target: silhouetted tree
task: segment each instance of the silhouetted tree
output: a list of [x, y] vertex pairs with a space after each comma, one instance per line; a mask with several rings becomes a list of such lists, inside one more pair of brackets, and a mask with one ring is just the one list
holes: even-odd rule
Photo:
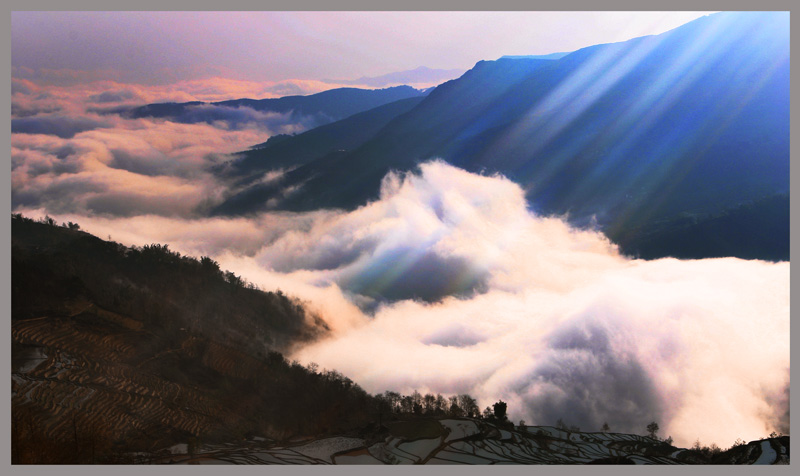
[[693, 445], [691, 449], [695, 451], [700, 451], [702, 450], [702, 446], [700, 441], [698, 437]]
[[384, 394], [386, 399], [389, 404], [392, 411], [396, 413], [399, 409], [399, 405], [401, 397], [398, 392], [390, 391], [386, 391]]
[[648, 424], [646, 428], [649, 436], [654, 439], [657, 438], [657, 433], [659, 429], [659, 425], [654, 421], [649, 424]]
[[437, 413], [442, 414], [446, 412], [448, 408], [447, 402], [446, 398], [442, 395], [437, 393], [436, 398], [435, 405], [435, 409]]
[[423, 398], [421, 394], [416, 390], [414, 390], [411, 395], [412, 401], [412, 405], [422, 405]]
[[449, 402], [448, 415], [455, 417], [459, 417], [463, 416], [463, 410], [458, 404], [458, 396], [452, 396], [448, 398]]
[[501, 400], [493, 404], [493, 413], [496, 419], [502, 422], [507, 420], [507, 404]]
[[200, 260], [201, 269], [203, 273], [208, 275], [215, 276], [221, 275], [221, 271], [218, 263], [214, 260], [207, 256], [203, 256]]
[[401, 411], [404, 413], [411, 413], [413, 409], [413, 399], [409, 396], [403, 396], [400, 401]]
[[476, 400], [467, 394], [462, 394], [458, 396], [458, 402], [459, 406], [466, 416], [471, 417], [477, 417], [480, 411], [478, 406]]
[[426, 414], [433, 414], [435, 410], [436, 406], [436, 397], [429, 393], [423, 396], [423, 400], [424, 410]]
[[604, 432], [609, 432], [610, 430], [610, 428], [607, 422], [604, 422], [601, 428], [601, 431]]

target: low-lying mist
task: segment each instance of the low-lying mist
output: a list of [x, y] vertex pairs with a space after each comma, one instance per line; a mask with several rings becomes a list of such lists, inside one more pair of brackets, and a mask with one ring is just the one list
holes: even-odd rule
[[646, 261], [625, 258], [600, 232], [573, 229], [561, 218], [536, 216], [527, 209], [523, 189], [503, 177], [474, 175], [437, 161], [422, 164], [416, 173], [387, 175], [379, 199], [352, 212], [329, 210], [304, 214], [270, 213], [251, 218], [175, 218], [156, 214], [118, 217], [57, 212], [45, 207], [17, 207], [30, 217], [49, 213], [61, 221], [77, 221], [86, 231], [127, 244], [166, 243], [185, 254], [212, 256], [228, 269], [263, 287], [298, 295], [332, 325], [332, 337], [300, 349], [291, 358], [342, 372], [372, 393], [388, 390], [471, 394], [483, 408], [501, 399], [508, 403], [510, 417], [534, 425], [554, 425], [558, 419], [587, 431], [597, 431], [607, 421], [613, 431], [644, 434], [647, 423], [658, 421], [662, 438], [671, 435], [677, 445], [690, 446], [696, 441], [728, 447], [738, 438], [752, 440], [776, 431], [789, 432], [789, 262], [771, 263], [730, 258], [684, 261], [669, 259]]

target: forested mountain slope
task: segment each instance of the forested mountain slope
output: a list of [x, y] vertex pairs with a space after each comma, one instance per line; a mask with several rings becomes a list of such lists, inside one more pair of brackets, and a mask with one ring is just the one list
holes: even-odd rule
[[283, 294], [259, 291], [232, 273], [221, 271], [213, 260], [183, 257], [161, 245], [130, 248], [83, 233], [75, 224], [63, 227], [16, 216], [12, 219], [12, 461], [23, 463], [124, 462], [131, 451], [149, 451], [193, 438], [215, 441], [235, 440], [251, 432], [280, 438], [300, 432], [317, 435], [364, 425], [371, 397], [346, 377], [332, 371], [317, 373], [286, 361], [281, 354], [295, 345], [326, 335], [327, 325], [307, 311], [300, 302]]

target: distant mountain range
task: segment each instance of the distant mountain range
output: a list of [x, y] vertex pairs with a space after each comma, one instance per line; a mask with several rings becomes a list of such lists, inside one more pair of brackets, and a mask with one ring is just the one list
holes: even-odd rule
[[[351, 209], [377, 197], [381, 180], [390, 170], [413, 170], [418, 163], [437, 157], [477, 174], [500, 172], [523, 186], [532, 210], [545, 215], [566, 215], [575, 226], [597, 225], [629, 255], [702, 257], [715, 255], [715, 243], [733, 240], [722, 254], [749, 258], [788, 259], [789, 125], [789, 14], [784, 12], [711, 14], [663, 34], [585, 48], [556, 59], [510, 58], [480, 62], [458, 79], [442, 84], [407, 112], [398, 106], [396, 115], [361, 144], [364, 134], [341, 148], [332, 143], [292, 162], [289, 153], [278, 161], [270, 150], [246, 152], [232, 168], [243, 177], [276, 168], [291, 169], [281, 180], [257, 184], [233, 194], [213, 212], [224, 215], [246, 214], [272, 208], [297, 211], [331, 207]], [[735, 225], [741, 237], [706, 233], [707, 223], [726, 215], [730, 224], [744, 206], [768, 207], [758, 225], [739, 220]], [[750, 246], [764, 236], [774, 236], [771, 244]], [[336, 134], [354, 137], [345, 123]], [[314, 136], [299, 136], [291, 147], [301, 149], [300, 142]]]
[[499, 59], [543, 59], [556, 60], [561, 58], [569, 54], [569, 52], [559, 52], [555, 53], [540, 55], [504, 55]]
[[466, 71], [463, 69], [433, 69], [423, 66], [415, 69], [391, 73], [373, 77], [363, 77], [353, 80], [325, 80], [332, 83], [358, 85], [374, 87], [381, 87], [396, 84], [408, 85], [415, 84], [434, 84], [454, 79], [462, 75]]
[[320, 125], [343, 119], [352, 115], [392, 102], [404, 99], [424, 96], [423, 92], [408, 86], [398, 86], [379, 90], [351, 88], [339, 88], [305, 96], [287, 96], [279, 98], [259, 99], [239, 99], [208, 103], [201, 102], [171, 103], [159, 103], [136, 107], [124, 107], [106, 111], [116, 113], [128, 118], [162, 118], [183, 123], [210, 123], [220, 120], [231, 120], [233, 111], [247, 108], [261, 112], [288, 113], [297, 118], [312, 117]]

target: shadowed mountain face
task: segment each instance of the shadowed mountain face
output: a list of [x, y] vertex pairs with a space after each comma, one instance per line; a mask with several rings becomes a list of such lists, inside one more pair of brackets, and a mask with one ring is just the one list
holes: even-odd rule
[[297, 119], [309, 118], [317, 125], [329, 123], [385, 104], [403, 99], [423, 96], [422, 92], [408, 86], [398, 86], [379, 90], [369, 90], [353, 88], [340, 88], [306, 96], [289, 96], [272, 99], [240, 99], [209, 103], [197, 102], [152, 104], [134, 108], [117, 109], [111, 112], [117, 112], [128, 118], [141, 118], [145, 117], [162, 118], [184, 123], [195, 123], [221, 121], [253, 120], [250, 116], [238, 114], [244, 107], [255, 111], [288, 114]]
[[237, 178], [258, 178], [260, 173], [288, 168], [293, 168], [329, 154], [342, 154], [359, 146], [369, 139], [391, 120], [415, 107], [424, 98], [414, 97], [393, 102], [349, 117], [340, 121], [318, 127], [296, 136], [283, 135], [271, 137], [269, 141], [255, 146], [250, 150], [242, 152], [233, 160], [220, 169], [220, 173]]
[[[789, 191], [789, 13], [716, 13], [660, 35], [582, 49], [556, 60], [521, 58], [481, 62], [458, 79], [439, 86], [415, 108], [392, 121], [354, 151], [323, 156], [303, 164], [275, 181], [232, 197], [216, 210], [221, 214], [243, 214], [265, 209], [268, 203], [278, 209], [301, 210], [336, 207], [351, 209], [377, 197], [382, 178], [391, 170], [411, 170], [419, 163], [436, 157], [473, 172], [502, 173], [525, 187], [531, 208], [542, 214], [567, 214], [572, 223], [582, 225], [597, 223], [625, 252], [649, 254], [640, 240], [646, 234], [650, 243], [666, 239], [658, 233], [675, 234], [677, 227], [687, 232], [678, 241], [696, 239], [696, 230], [686, 231], [684, 221], [703, 222], [733, 213], [742, 205]], [[788, 260], [788, 240], [762, 257]], [[661, 249], [653, 255], [692, 254], [677, 247]], [[751, 249], [732, 251], [732, 255], [750, 257]], [[778, 222], [767, 225], [782, 234]]]

